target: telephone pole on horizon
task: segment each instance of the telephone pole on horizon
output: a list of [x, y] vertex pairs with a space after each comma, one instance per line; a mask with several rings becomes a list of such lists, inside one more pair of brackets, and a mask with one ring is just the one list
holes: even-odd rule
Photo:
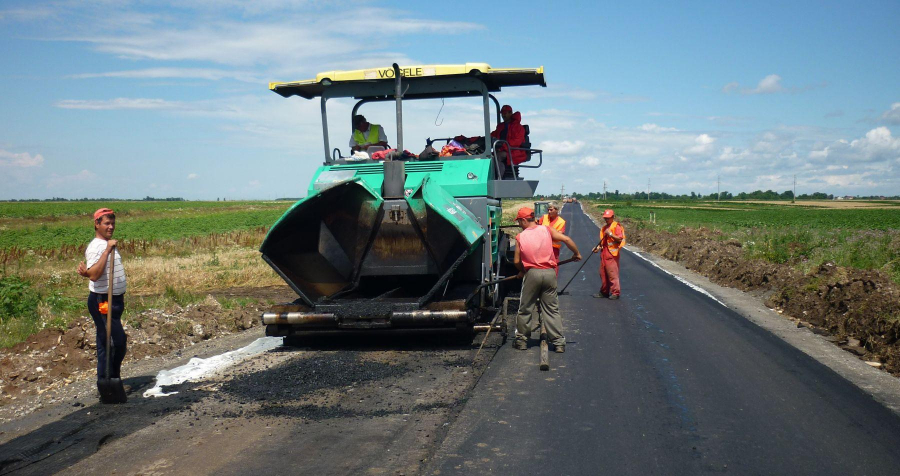
[[793, 185], [792, 198], [792, 202], [790, 203], [795, 203], [796, 197], [796, 174], [794, 174], [793, 179]]
[[648, 202], [650, 201], [650, 197], [651, 183], [649, 177], [648, 179], [647, 192], [648, 198]]
[[721, 176], [717, 175], [717, 201], [721, 200], [720, 199], [720, 177]]
[[561, 187], [560, 199], [563, 199], [565, 195], [565, 188], [564, 183]]
[[604, 179], [603, 188], [603, 199], [606, 200], [607, 198], [607, 187], [606, 182]]

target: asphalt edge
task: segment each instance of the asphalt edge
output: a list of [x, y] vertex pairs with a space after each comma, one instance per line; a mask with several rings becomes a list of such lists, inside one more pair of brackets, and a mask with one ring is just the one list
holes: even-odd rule
[[[760, 299], [737, 289], [721, 286], [711, 281], [706, 277], [677, 263], [647, 252], [630, 243], [624, 251], [648, 262], [664, 271], [695, 290], [730, 309], [821, 363], [857, 387], [900, 417], [900, 380], [887, 372], [871, 366], [806, 328], [801, 327], [765, 305]], [[582, 212], [600, 229], [601, 225], [582, 208]]]

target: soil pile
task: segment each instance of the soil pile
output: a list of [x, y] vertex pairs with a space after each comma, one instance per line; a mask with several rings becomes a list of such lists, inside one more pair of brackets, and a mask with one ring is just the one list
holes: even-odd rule
[[818, 333], [831, 336], [829, 340], [869, 361], [882, 363], [885, 369], [896, 375], [900, 375], [900, 287], [893, 283], [887, 275], [879, 272], [846, 268], [826, 263], [806, 275], [786, 264], [777, 264], [745, 257], [740, 241], [724, 239], [720, 232], [703, 228], [682, 230], [676, 233], [644, 228], [625, 220], [629, 242], [704, 275], [720, 285], [768, 294], [766, 305], [799, 321], [798, 325], [805, 325]]
[[[68, 329], [44, 329], [27, 340], [11, 348], [0, 350], [0, 406], [9, 403], [23, 396], [40, 394], [84, 378], [95, 378], [96, 354], [96, 329], [91, 318], [84, 315], [70, 324]], [[128, 338], [128, 352], [124, 364], [161, 355], [219, 336], [241, 331], [259, 325], [260, 306], [252, 305], [226, 310], [211, 295], [203, 302], [182, 307], [176, 306], [169, 310], [153, 309], [130, 315], [126, 307], [125, 328]]]

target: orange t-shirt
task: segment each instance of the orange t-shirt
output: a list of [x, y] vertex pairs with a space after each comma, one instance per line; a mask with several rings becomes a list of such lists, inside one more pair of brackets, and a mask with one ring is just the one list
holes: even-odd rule
[[544, 226], [534, 226], [521, 232], [515, 237], [519, 247], [519, 253], [522, 264], [525, 269], [551, 269], [556, 267], [557, 263], [556, 257], [552, 245], [552, 238], [549, 229]]

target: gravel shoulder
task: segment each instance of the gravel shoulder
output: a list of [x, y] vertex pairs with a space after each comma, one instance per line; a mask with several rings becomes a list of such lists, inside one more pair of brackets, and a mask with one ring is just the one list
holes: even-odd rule
[[210, 378], [165, 389], [179, 394], [161, 398], [142, 398], [139, 392], [151, 386], [153, 371], [178, 365], [195, 355], [201, 357], [214, 355], [247, 343], [262, 335], [259, 328], [216, 339], [188, 352], [175, 353], [144, 368], [132, 367], [130, 373], [142, 375], [129, 380], [134, 387], [129, 403], [122, 405], [98, 405], [92, 387], [72, 400], [46, 407], [25, 417], [0, 425], [0, 473], [32, 474], [108, 472], [112, 460], [118, 474], [244, 474], [251, 471], [273, 474], [321, 472], [351, 474], [414, 474], [427, 461], [500, 344], [500, 336], [492, 335], [477, 361], [473, 361], [483, 335], [473, 337], [455, 332], [325, 336], [297, 341], [252, 358]]

